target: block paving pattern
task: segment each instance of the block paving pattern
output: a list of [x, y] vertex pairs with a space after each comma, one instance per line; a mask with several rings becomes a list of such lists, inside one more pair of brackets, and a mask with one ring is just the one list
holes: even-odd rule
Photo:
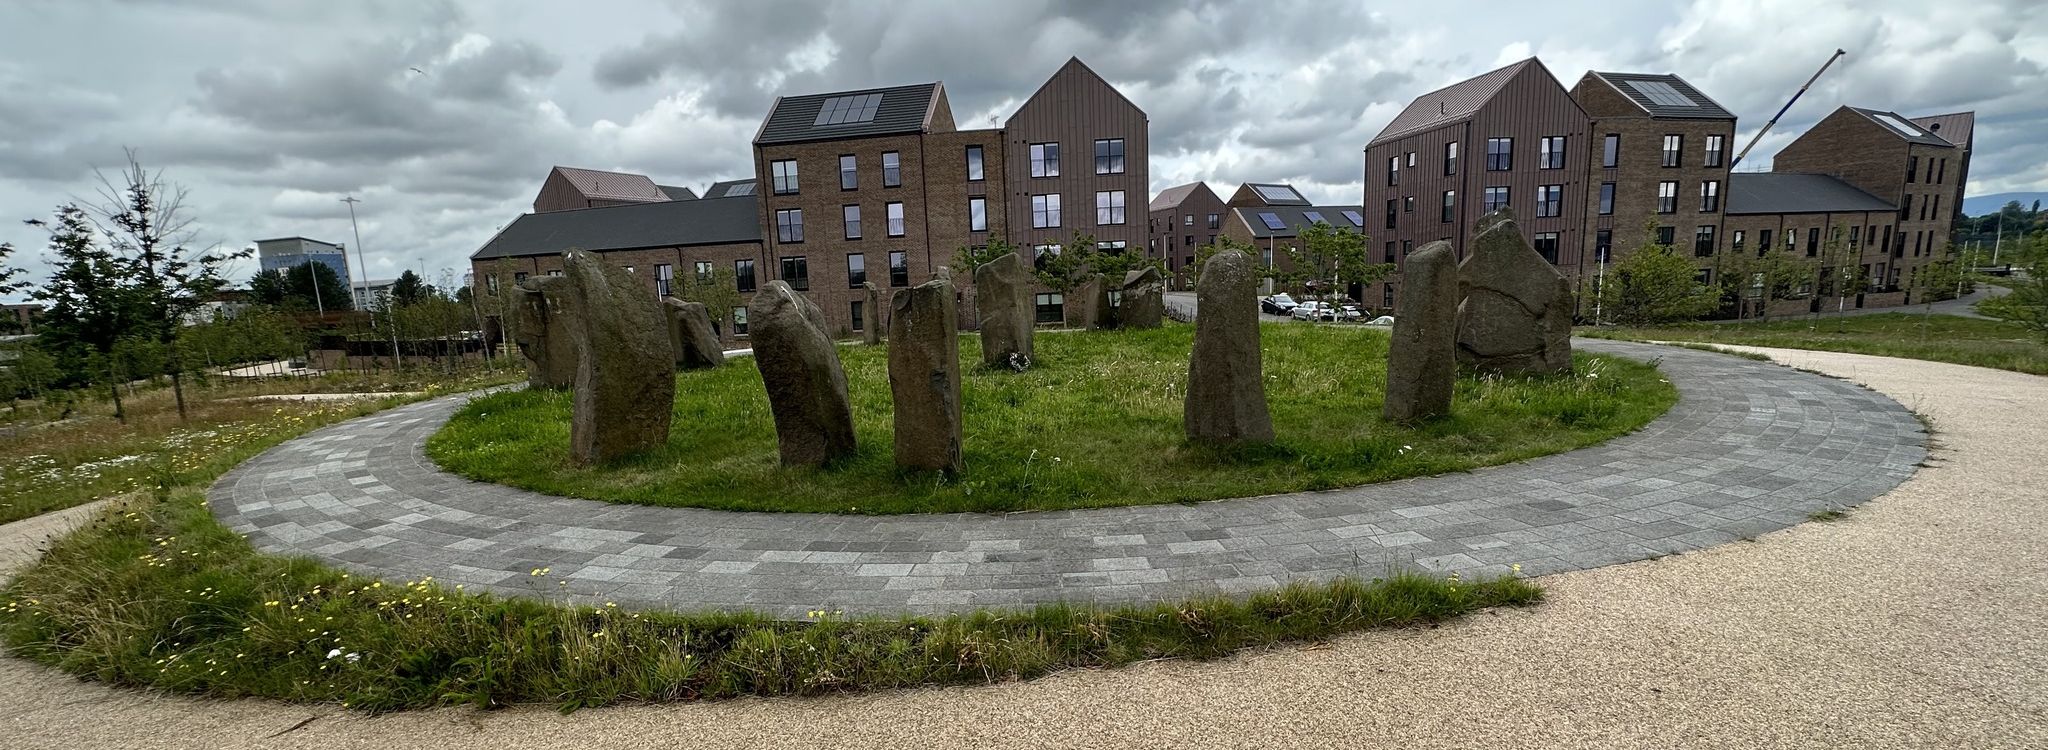
[[790, 618], [817, 609], [884, 615], [1027, 606], [1054, 601], [1120, 603], [1257, 591], [1286, 583], [1415, 568], [1472, 575], [1502, 574], [1518, 563], [1527, 576], [1622, 563], [1727, 543], [1800, 523], [1813, 511], [1861, 504], [1903, 482], [1926, 456], [1924, 428], [1902, 405], [1851, 383], [1718, 353], [1631, 343], [1580, 340], [1581, 348], [1655, 361], [1682, 393], [1679, 404], [1639, 432], [1594, 447], [1478, 471], [1335, 490], [1202, 503], [1000, 515], [864, 516], [756, 513], [636, 506], [564, 498], [467, 480], [440, 470], [423, 453], [424, 442], [470, 395], [413, 404], [326, 428], [278, 446], [226, 474], [209, 493], [215, 515], [265, 552], [310, 556], [355, 572], [390, 579], [421, 578], [504, 595], [649, 608], [752, 610]]

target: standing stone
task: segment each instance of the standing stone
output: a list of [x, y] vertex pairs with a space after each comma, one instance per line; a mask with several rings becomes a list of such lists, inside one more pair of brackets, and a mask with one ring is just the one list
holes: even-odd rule
[[1090, 273], [1087, 279], [1075, 285], [1066, 295], [1064, 310], [1067, 326], [1092, 330], [1107, 330], [1115, 327], [1115, 310], [1111, 307], [1109, 295], [1110, 287], [1102, 275]]
[[1197, 286], [1196, 330], [1184, 408], [1184, 427], [1190, 441], [1223, 444], [1272, 442], [1274, 435], [1264, 391], [1255, 272], [1250, 258], [1241, 251], [1230, 250], [1216, 253], [1202, 267]]
[[751, 301], [750, 309], [750, 334], [755, 362], [762, 376], [773, 412], [782, 463], [787, 466], [818, 466], [854, 454], [856, 445], [846, 379], [823, 313], [810, 300], [792, 290], [785, 281], [769, 281]]
[[892, 298], [889, 339], [888, 369], [894, 406], [894, 448], [896, 464], [902, 468], [958, 473], [962, 467], [961, 392], [955, 290], [949, 278], [940, 277], [915, 287], [897, 291]]
[[540, 276], [508, 288], [513, 338], [524, 359], [529, 378], [529, 386], [538, 389], [566, 389], [574, 384], [577, 367], [575, 343], [565, 328], [560, 302], [567, 281], [563, 276]]
[[1448, 242], [1434, 241], [1407, 257], [1389, 349], [1383, 417], [1394, 422], [1413, 422], [1449, 413], [1457, 368], [1456, 341], [1458, 301], [1458, 276], [1453, 247]]
[[1021, 255], [1011, 252], [976, 267], [973, 274], [976, 310], [978, 314], [983, 365], [1022, 371], [1030, 366], [1034, 351], [1035, 310], [1032, 303], [1032, 278], [1029, 267]]
[[678, 370], [700, 369], [719, 366], [724, 363], [723, 347], [712, 327], [706, 306], [701, 303], [665, 298], [663, 302], [672, 347], [675, 353], [675, 365]]
[[877, 288], [870, 282], [863, 282], [862, 287], [865, 297], [863, 307], [865, 320], [863, 320], [863, 343], [869, 345], [881, 344], [884, 323], [883, 310]]
[[1474, 242], [1474, 249], [1459, 267], [1460, 284], [1464, 299], [1458, 311], [1457, 358], [1460, 363], [1485, 371], [1509, 373], [1569, 372], [1571, 365], [1571, 296], [1569, 282], [1527, 242], [1511, 214], [1498, 211], [1480, 219], [1481, 230]]
[[1125, 328], [1157, 328], [1162, 325], [1164, 316], [1163, 277], [1157, 267], [1149, 266], [1143, 269], [1127, 272], [1121, 285], [1119, 309], [1116, 316], [1119, 326]]
[[580, 465], [600, 463], [666, 444], [672, 417], [675, 360], [662, 308], [640, 278], [597, 255], [573, 249], [564, 255], [565, 279], [562, 309], [567, 313], [567, 329], [576, 344], [578, 366], [572, 402], [571, 458]]

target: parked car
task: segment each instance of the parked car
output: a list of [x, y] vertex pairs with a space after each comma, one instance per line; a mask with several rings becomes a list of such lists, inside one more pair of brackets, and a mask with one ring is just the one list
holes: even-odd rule
[[1280, 293], [1261, 298], [1260, 303], [1261, 311], [1268, 314], [1279, 315], [1289, 315], [1299, 304], [1286, 293]]
[[1339, 322], [1360, 322], [1366, 317], [1358, 304], [1352, 303], [1341, 303], [1336, 305], [1334, 318]]
[[1319, 321], [1326, 321], [1333, 320], [1335, 315], [1334, 308], [1327, 303], [1315, 301], [1308, 301], [1297, 306], [1290, 312], [1290, 316], [1298, 320]]
[[1382, 315], [1367, 322], [1366, 325], [1375, 326], [1386, 326], [1391, 327], [1394, 323], [1394, 318], [1391, 316]]

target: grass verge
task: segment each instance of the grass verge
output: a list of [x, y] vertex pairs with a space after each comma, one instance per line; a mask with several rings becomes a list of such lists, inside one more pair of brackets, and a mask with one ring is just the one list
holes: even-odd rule
[[1764, 323], [1698, 324], [1642, 328], [1579, 328], [1578, 335], [1610, 339], [1681, 341], [1832, 351], [1927, 360], [2048, 375], [2048, 343], [2017, 324], [2005, 321], [1900, 312], [1869, 315], [1787, 319]]
[[[790, 470], [778, 465], [774, 430], [760, 375], [750, 362], [679, 375], [673, 429], [667, 446], [610, 466], [576, 467], [567, 458], [570, 396], [560, 392], [509, 392], [473, 400], [427, 443], [428, 454], [459, 475], [553, 494], [616, 502], [738, 510], [859, 513], [996, 512], [1185, 502], [1332, 488], [1459, 471], [1532, 458], [1601, 442], [1644, 426], [1676, 402], [1676, 390], [1649, 365], [1621, 358], [1581, 354], [1570, 377], [1461, 377], [1451, 416], [1411, 428], [1380, 421], [1387, 335], [1371, 329], [1281, 324], [1262, 327], [1266, 395], [1279, 441], [1256, 449], [1218, 452], [1185, 442], [1181, 412], [1192, 326], [1174, 324], [1155, 331], [1077, 332], [1038, 336], [1034, 369], [1022, 374], [967, 368], [963, 383], [965, 471], [957, 478], [901, 473], [891, 460], [892, 409], [883, 347], [842, 348], [860, 449], [850, 461], [822, 470]], [[970, 364], [978, 359], [975, 339], [964, 338], [961, 355]]]

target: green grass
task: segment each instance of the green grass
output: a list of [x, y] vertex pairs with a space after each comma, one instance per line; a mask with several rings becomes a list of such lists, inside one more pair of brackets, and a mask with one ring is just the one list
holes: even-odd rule
[[1681, 341], [1845, 352], [1936, 361], [2048, 375], [2048, 342], [2015, 324], [2004, 321], [1904, 312], [1867, 315], [1787, 319], [1761, 323], [1721, 324], [1693, 324], [1647, 328], [1580, 328], [1579, 335], [1611, 339]]
[[[1243, 598], [1216, 596], [1172, 604], [1103, 608], [1067, 606], [896, 620], [850, 619], [820, 612], [810, 621], [776, 621], [750, 615], [643, 613], [611, 607], [571, 607], [464, 593], [429, 581], [394, 583], [355, 578], [312, 561], [259, 554], [209, 515], [199, 486], [187, 486], [132, 500], [64, 539], [0, 594], [0, 638], [14, 654], [104, 683], [219, 698], [254, 696], [380, 711], [460, 703], [479, 705], [542, 704], [568, 709], [617, 703], [791, 695], [1011, 680], [1077, 667], [1113, 666], [1160, 658], [1206, 659], [1247, 648], [1321, 639], [1356, 629], [1429, 625], [1486, 607], [1537, 603], [1542, 590], [1518, 577], [1465, 581], [1408, 573], [1295, 585]], [[537, 590], [555, 586], [546, 574], [529, 577]]]
[[[1262, 327], [1267, 396], [1279, 440], [1272, 446], [1230, 452], [1190, 445], [1183, 439], [1182, 404], [1193, 327], [1175, 324], [1156, 331], [1075, 332], [1038, 336], [1035, 368], [1022, 374], [971, 369], [963, 380], [965, 470], [956, 478], [899, 472], [893, 464], [884, 348], [842, 347], [858, 438], [859, 455], [825, 470], [780, 468], [769, 408], [757, 369], [745, 359], [714, 370], [680, 374], [672, 435], [666, 447], [613, 465], [579, 469], [567, 459], [570, 397], [561, 392], [508, 392], [481, 398], [465, 407], [428, 442], [427, 450], [442, 466], [461, 475], [552, 494], [618, 502], [740, 510], [865, 513], [1045, 510], [1196, 501], [1338, 487], [1473, 469], [1592, 445], [1638, 428], [1669, 409], [1677, 393], [1649, 364], [1581, 354], [1572, 377], [1460, 379], [1451, 416], [1413, 428], [1380, 421], [1387, 335], [1368, 329], [1279, 324]], [[962, 359], [977, 360], [976, 339], [962, 338]]]

